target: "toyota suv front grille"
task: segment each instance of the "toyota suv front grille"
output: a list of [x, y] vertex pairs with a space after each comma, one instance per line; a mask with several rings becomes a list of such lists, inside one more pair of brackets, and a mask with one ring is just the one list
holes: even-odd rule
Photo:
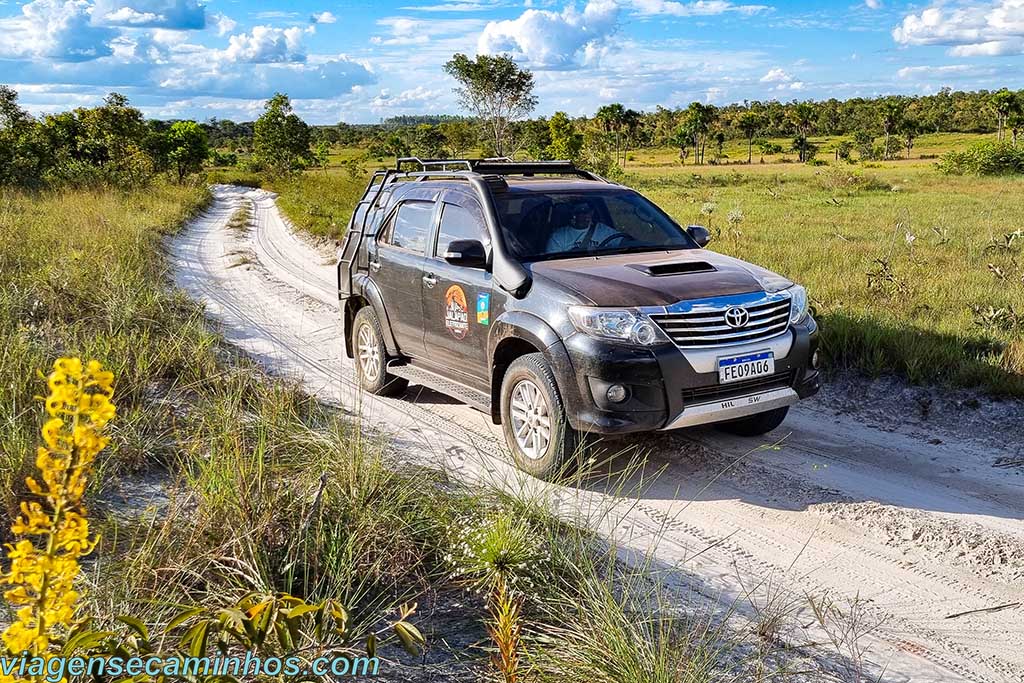
[[668, 310], [663, 313], [653, 313], [649, 316], [672, 340], [677, 346], [690, 348], [755, 342], [775, 336], [785, 331], [789, 327], [791, 302], [788, 296], [767, 295], [764, 299], [747, 304], [729, 305], [696, 303], [689, 306], [689, 310], [681, 311]]

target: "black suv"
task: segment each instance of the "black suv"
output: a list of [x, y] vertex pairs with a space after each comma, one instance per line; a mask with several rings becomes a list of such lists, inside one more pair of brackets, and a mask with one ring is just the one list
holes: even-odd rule
[[502, 428], [517, 465], [534, 476], [552, 477], [571, 461], [584, 434], [616, 434], [672, 429], [713, 422], [734, 433], [758, 436], [780, 425], [791, 404], [818, 391], [817, 332], [804, 288], [765, 269], [705, 249], [710, 233], [700, 225], [683, 228], [639, 193], [563, 162], [515, 162], [507, 159], [425, 161], [410, 157], [373, 176], [351, 219], [338, 264], [338, 285], [344, 318], [346, 349], [364, 391], [389, 396], [403, 392], [410, 381], [425, 385], [487, 411]]

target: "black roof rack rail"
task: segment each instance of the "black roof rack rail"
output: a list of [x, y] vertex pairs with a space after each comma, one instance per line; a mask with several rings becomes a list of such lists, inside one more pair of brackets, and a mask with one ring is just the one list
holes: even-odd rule
[[576, 166], [571, 161], [565, 160], [539, 161], [515, 161], [507, 157], [501, 157], [477, 159], [422, 159], [414, 157], [400, 157], [396, 161], [395, 171], [403, 173], [403, 166], [414, 163], [420, 167], [420, 173], [443, 172], [466, 172], [484, 175], [518, 175], [531, 176], [539, 174], [558, 175], [570, 175], [589, 180], [610, 182], [599, 176]]

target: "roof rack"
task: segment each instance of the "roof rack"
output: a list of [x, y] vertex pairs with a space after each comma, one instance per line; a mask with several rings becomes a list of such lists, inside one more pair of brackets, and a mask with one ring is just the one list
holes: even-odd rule
[[414, 164], [419, 166], [419, 173], [429, 173], [459, 171], [483, 175], [517, 175], [532, 176], [540, 174], [555, 175], [570, 175], [589, 180], [609, 182], [597, 175], [577, 167], [570, 160], [536, 161], [515, 161], [508, 157], [500, 157], [476, 159], [423, 159], [414, 156], [397, 158], [395, 171], [404, 172], [403, 166]]

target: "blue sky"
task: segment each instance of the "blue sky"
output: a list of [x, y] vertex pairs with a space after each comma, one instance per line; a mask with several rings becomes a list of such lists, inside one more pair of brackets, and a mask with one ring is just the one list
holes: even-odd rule
[[637, 109], [681, 106], [695, 99], [720, 104], [748, 99], [794, 99], [931, 93], [946, 85], [959, 89], [1024, 87], [1024, 0], [946, 0], [912, 3], [881, 0], [812, 3], [793, 0], [386, 0], [370, 3], [329, 0], [207, 0], [0, 0], [0, 82], [16, 86], [27, 108], [38, 114], [97, 103], [111, 89], [124, 93], [150, 117], [254, 119], [266, 97], [280, 90], [292, 96], [298, 112], [311, 123], [372, 122], [388, 116], [413, 113], [459, 113], [450, 81], [441, 66], [453, 53], [508, 52], [535, 72], [540, 114], [563, 110], [573, 115], [592, 113], [600, 104], [616, 101]]

